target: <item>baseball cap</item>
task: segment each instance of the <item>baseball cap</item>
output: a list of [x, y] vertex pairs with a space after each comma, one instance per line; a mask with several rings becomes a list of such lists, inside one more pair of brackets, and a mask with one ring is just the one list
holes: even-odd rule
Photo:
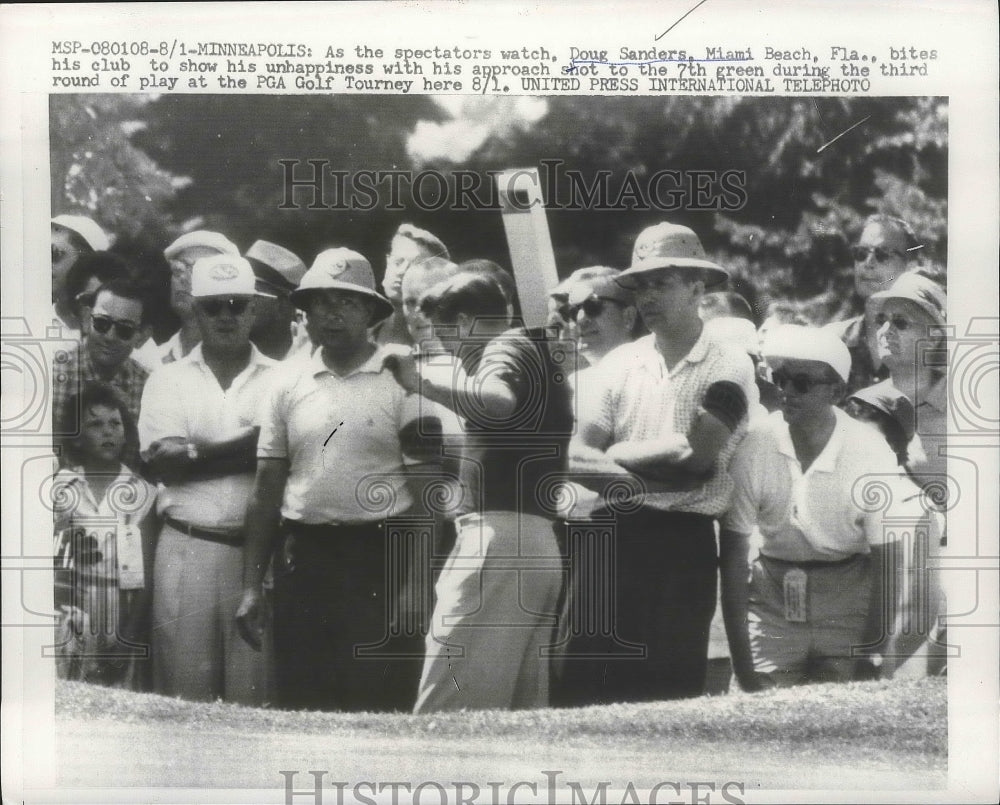
[[94, 251], [105, 251], [111, 246], [111, 240], [99, 225], [88, 217], [76, 215], [61, 214], [51, 219], [51, 224], [72, 231], [81, 238]]
[[823, 363], [831, 367], [844, 382], [848, 380], [851, 364], [851, 357], [848, 349], [836, 333], [826, 328], [808, 327], [787, 324], [776, 327], [768, 332], [764, 340], [762, 351], [764, 357], [772, 367], [784, 360], [803, 360]]
[[297, 288], [307, 270], [305, 263], [295, 254], [282, 246], [263, 240], [257, 240], [247, 251], [244, 256], [250, 263], [259, 282], [289, 292]]
[[196, 298], [215, 296], [256, 296], [267, 297], [271, 295], [256, 291], [256, 279], [249, 261], [238, 255], [221, 254], [207, 256], [197, 260], [192, 268], [191, 287], [191, 296]]
[[213, 249], [221, 254], [239, 256], [239, 249], [222, 234], [204, 230], [197, 230], [180, 236], [164, 250], [164, 256], [168, 261], [187, 249], [197, 247]]
[[377, 292], [373, 273], [370, 262], [361, 254], [348, 248], [340, 247], [326, 250], [317, 255], [312, 265], [303, 277], [297, 289], [291, 293], [290, 298], [293, 304], [300, 308], [304, 308], [312, 291], [326, 289], [346, 291], [362, 294], [376, 301], [377, 305], [373, 318], [373, 323], [381, 320], [392, 314], [394, 309], [389, 300]]

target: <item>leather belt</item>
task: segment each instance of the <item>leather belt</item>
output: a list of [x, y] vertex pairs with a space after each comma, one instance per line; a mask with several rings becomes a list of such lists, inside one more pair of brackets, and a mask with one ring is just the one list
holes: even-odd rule
[[854, 561], [864, 554], [856, 554], [837, 560], [820, 560], [792, 561], [769, 556], [762, 553], [761, 558], [775, 563], [785, 565], [807, 569], [816, 569], [829, 568], [847, 564]]
[[191, 537], [204, 540], [232, 546], [241, 546], [244, 541], [244, 534], [240, 532], [233, 533], [202, 528], [170, 517], [164, 517], [164, 523], [174, 529]]

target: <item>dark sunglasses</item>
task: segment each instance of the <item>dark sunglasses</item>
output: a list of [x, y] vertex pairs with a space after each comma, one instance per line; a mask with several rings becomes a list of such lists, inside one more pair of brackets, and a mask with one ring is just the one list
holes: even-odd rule
[[904, 257], [903, 251], [887, 249], [880, 247], [874, 247], [854, 246], [851, 251], [855, 261], [860, 263], [866, 261], [870, 255], [874, 255], [876, 262], [883, 263], [887, 261], [893, 256]]
[[105, 316], [99, 315], [93, 315], [91, 318], [91, 326], [98, 333], [102, 335], [108, 334], [113, 327], [116, 336], [121, 340], [126, 341], [131, 339], [137, 333], [138, 326], [130, 322], [124, 321], [117, 321]]
[[578, 304], [574, 304], [566, 306], [566, 312], [569, 321], [575, 321], [579, 312], [582, 310], [587, 316], [593, 318], [599, 316], [604, 310], [608, 302], [613, 302], [617, 304], [618, 300], [605, 297], [590, 297]]
[[797, 374], [793, 375], [783, 370], [775, 370], [772, 374], [772, 381], [774, 385], [783, 391], [790, 382], [796, 393], [803, 394], [809, 393], [815, 386], [828, 385], [833, 381], [814, 378], [804, 374]]
[[221, 314], [224, 309], [228, 311], [235, 316], [239, 316], [245, 312], [249, 305], [249, 299], [233, 298], [226, 299], [210, 299], [202, 300], [197, 303], [201, 310], [211, 317], [215, 317]]
[[899, 331], [906, 331], [912, 324], [910, 320], [898, 314], [890, 317], [883, 313], [880, 313], [875, 316], [875, 323], [877, 328], [884, 326], [887, 322], [891, 322], [892, 326]]

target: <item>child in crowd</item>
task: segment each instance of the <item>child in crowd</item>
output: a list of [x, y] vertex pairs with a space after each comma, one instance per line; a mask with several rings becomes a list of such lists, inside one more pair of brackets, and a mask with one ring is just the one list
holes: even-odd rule
[[149, 658], [148, 628], [155, 532], [153, 514], [156, 490], [121, 462], [128, 429], [134, 429], [126, 407], [109, 385], [93, 384], [68, 400], [72, 417], [81, 423], [77, 434], [67, 439], [64, 446], [71, 463], [56, 474], [52, 491], [55, 526], [55, 604], [59, 613], [56, 646], [57, 670], [60, 678], [87, 681], [135, 690], [147, 689], [144, 658]]

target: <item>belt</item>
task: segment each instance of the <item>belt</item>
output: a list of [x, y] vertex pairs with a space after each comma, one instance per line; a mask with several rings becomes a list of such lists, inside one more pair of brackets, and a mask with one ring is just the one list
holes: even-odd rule
[[373, 535], [380, 535], [384, 533], [385, 527], [385, 521], [381, 520], [364, 523], [344, 524], [311, 524], [285, 518], [282, 522], [283, 528], [297, 537], [303, 537], [309, 539], [326, 540], [338, 538], [348, 538], [354, 536], [365, 538], [369, 538]]
[[242, 532], [235, 533], [202, 528], [170, 517], [164, 517], [164, 523], [174, 529], [191, 537], [204, 540], [232, 546], [241, 546], [245, 540]]
[[791, 561], [774, 557], [761, 553], [760, 557], [766, 560], [791, 567], [796, 567], [804, 569], [815, 569], [830, 568], [848, 564], [865, 555], [862, 554], [856, 554], [837, 560], [821, 560]]

